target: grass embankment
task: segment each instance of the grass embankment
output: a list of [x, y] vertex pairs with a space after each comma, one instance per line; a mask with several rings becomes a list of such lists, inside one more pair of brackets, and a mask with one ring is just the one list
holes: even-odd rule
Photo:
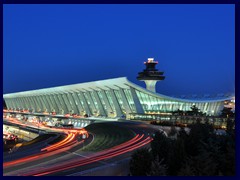
[[85, 147], [84, 147], [83, 151], [98, 151], [113, 147], [124, 142], [129, 140], [135, 136], [134, 132], [124, 127], [109, 123], [95, 123], [90, 125], [84, 128], [90, 133], [94, 134], [94, 141], [90, 144]]

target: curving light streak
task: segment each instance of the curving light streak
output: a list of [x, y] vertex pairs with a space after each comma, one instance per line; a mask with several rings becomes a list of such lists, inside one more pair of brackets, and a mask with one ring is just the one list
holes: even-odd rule
[[[104, 159], [108, 159], [128, 152], [132, 151], [145, 145], [151, 142], [152, 138], [148, 137], [144, 138], [144, 134], [141, 135], [141, 137], [138, 133], [135, 137], [128, 141], [119, 145], [113, 147], [113, 148], [109, 149], [96, 153], [88, 158], [89, 159], [74, 159], [73, 161], [69, 162], [64, 162], [58, 166], [54, 166], [46, 170], [47, 169], [37, 169], [37, 170], [30, 173], [22, 174], [25, 176], [40, 176], [50, 174], [69, 169], [100, 161]], [[57, 143], [42, 149], [42, 152], [36, 155], [24, 158], [14, 161], [8, 162], [3, 164], [4, 167], [11, 165], [17, 164], [23, 162], [29, 161], [33, 161], [41, 158], [50, 156], [67, 150], [70, 149], [77, 144], [77, 140], [75, 138], [77, 134], [87, 134], [87, 138], [89, 135], [85, 129], [67, 129], [51, 128], [51, 130], [61, 131], [69, 135], [63, 140]], [[83, 141], [79, 142], [82, 143]]]
[[55, 149], [61, 147], [61, 145], [63, 145], [71, 141], [73, 139], [71, 138], [75, 138], [74, 137], [72, 133], [71, 134], [67, 134], [69, 135], [63, 140], [55, 144], [49, 146], [45, 148], [41, 149], [41, 151], [45, 151], [46, 150], [47, 151]]
[[105, 159], [107, 159], [126, 153], [132, 151], [145, 145], [151, 142], [152, 140], [152, 138], [148, 137], [141, 141], [140, 141], [143, 137], [143, 135], [137, 138], [131, 143], [126, 145], [125, 143], [122, 144], [117, 147], [119, 148], [114, 148], [114, 150], [110, 149], [107, 150], [102, 152], [102, 154], [95, 155], [87, 159], [79, 160], [81, 161], [76, 161], [69, 163], [65, 163], [61, 165], [54, 167], [44, 171], [36, 171], [31, 173], [25, 174], [22, 175], [27, 176], [40, 176], [54, 173], [65, 170], [81, 166], [95, 162]]
[[[14, 165], [25, 162], [36, 160], [41, 158], [50, 156], [50, 153], [51, 153], [52, 156], [53, 154], [52, 152], [54, 151], [54, 155], [70, 149], [75, 146], [81, 144], [79, 143], [83, 143], [83, 140], [78, 143], [76, 142], [79, 142], [75, 139], [77, 135], [86, 134], [88, 138], [89, 137], [88, 133], [84, 128], [80, 129], [67, 129], [51, 128], [51, 130], [53, 129], [59, 131], [60, 129], [60, 131], [65, 133], [68, 134], [66, 138], [59, 142], [42, 149], [40, 150], [43, 152], [34, 155], [28, 156], [23, 158], [8, 162], [3, 163], [3, 167]], [[13, 118], [8, 118], [8, 120], [14, 123], [19, 125], [26, 126], [26, 124], [24, 124]]]
[[[30, 156], [26, 157], [16, 160], [8, 162], [3, 163], [3, 167], [6, 167], [14, 165], [25, 162], [27, 162], [35, 160], [42, 158], [49, 157], [50, 155], [54, 155], [65, 151], [70, 149], [82, 143], [83, 143], [84, 140], [83, 140], [78, 143], [77, 144], [77, 140], [75, 140], [75, 134], [72, 134], [72, 133], [68, 135], [67, 138], [66, 138], [58, 143], [52, 145], [46, 148], [42, 149], [42, 152], [35, 155]], [[52, 152], [54, 153], [51, 153]]]

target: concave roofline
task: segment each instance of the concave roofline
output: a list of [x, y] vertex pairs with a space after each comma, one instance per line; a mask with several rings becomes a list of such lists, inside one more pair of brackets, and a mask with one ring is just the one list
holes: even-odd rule
[[[91, 88], [91, 90], [95, 88], [100, 89], [107, 89], [111, 88], [116, 89], [116, 84], [118, 87], [125, 88], [131, 86], [131, 87], [155, 97], [165, 99], [174, 100], [172, 101], [191, 102], [195, 103], [200, 102], [212, 102], [228, 100], [232, 99], [232, 97], [221, 98], [217, 99], [204, 99], [200, 100], [186, 99], [177, 98], [150, 91], [128, 80], [127, 77], [121, 77], [117, 78], [109, 79], [95, 81], [80, 83], [68, 85], [46, 88], [35, 90], [26, 91], [7, 94], [4, 94], [3, 97], [6, 98], [16, 97], [25, 96], [37, 95], [51, 93], [58, 93], [77, 91], [84, 91], [88, 88]], [[108, 87], [110, 88], [105, 88]]]

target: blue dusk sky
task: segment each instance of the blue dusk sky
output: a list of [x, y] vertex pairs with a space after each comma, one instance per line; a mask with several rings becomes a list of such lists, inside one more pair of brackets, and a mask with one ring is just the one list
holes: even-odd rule
[[145, 83], [136, 80], [137, 74], [145, 68], [143, 62], [152, 57], [159, 62], [156, 68], [164, 72], [165, 80], [157, 83], [157, 92], [168, 95], [210, 94], [223, 93], [235, 93], [235, 42], [234, 5], [114, 5], [85, 5], [3, 5], [3, 93], [9, 93], [93, 81], [126, 76], [131, 81], [145, 88]]

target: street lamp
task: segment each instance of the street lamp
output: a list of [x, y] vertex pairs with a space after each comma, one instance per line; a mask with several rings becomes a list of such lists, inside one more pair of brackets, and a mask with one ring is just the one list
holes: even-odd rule
[[38, 117], [38, 133], [40, 136], [40, 131], [39, 127], [40, 119]]
[[83, 134], [82, 137], [83, 141], [84, 139], [83, 144], [83, 150], [84, 148], [84, 143], [86, 138], [86, 134]]

